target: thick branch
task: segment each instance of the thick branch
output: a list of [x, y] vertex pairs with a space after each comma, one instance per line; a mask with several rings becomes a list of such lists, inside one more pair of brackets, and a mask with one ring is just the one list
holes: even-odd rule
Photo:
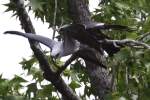
[[[30, 40], [29, 40], [32, 51], [33, 49], [34, 54], [38, 60], [40, 64], [40, 68], [42, 69], [44, 73], [44, 77], [54, 85], [62, 95], [64, 98], [68, 98], [65, 100], [79, 100], [79, 97], [75, 95], [70, 87], [68, 87], [61, 77], [54, 72], [48, 62], [48, 61], [44, 55], [38, 43], [34, 41]], [[16, 3], [17, 14], [19, 17], [19, 19], [21, 23], [22, 28], [24, 29], [26, 33], [31, 33], [35, 34], [35, 31], [31, 21], [24, 7], [23, 1], [21, 0], [12, 0], [10, 1], [14, 3], [15, 5]]]

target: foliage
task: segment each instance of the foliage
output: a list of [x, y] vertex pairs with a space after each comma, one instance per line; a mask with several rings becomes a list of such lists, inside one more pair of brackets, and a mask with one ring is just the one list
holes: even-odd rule
[[[150, 51], [146, 50], [126, 47], [112, 57], [108, 58], [109, 68], [110, 66], [110, 72], [114, 75], [114, 79], [115, 83], [114, 90], [110, 95], [107, 96], [108, 100], [115, 100], [120, 98], [124, 98], [134, 100], [132, 96], [137, 96], [139, 100], [149, 100], [150, 86]], [[126, 25], [137, 28], [136, 32], [129, 33], [120, 31], [115, 31], [109, 30], [104, 33], [108, 35], [115, 39], [121, 39], [128, 38], [137, 40], [141, 38], [144, 34], [150, 31], [150, 5], [149, 0], [134, 0], [102, 0], [102, 1], [92, 14], [92, 19], [98, 22], [103, 22], [105, 23]], [[27, 76], [29, 75], [33, 77], [34, 82], [30, 83], [23, 78], [19, 76], [15, 76], [14, 78], [10, 80], [2, 78], [2, 74], [0, 77], [0, 99], [6, 98], [10, 100], [9, 97], [13, 98], [12, 100], [17, 100], [31, 99], [29, 98], [42, 100], [46, 99], [53, 100], [57, 100], [60, 98], [60, 94], [57, 91], [53, 86], [53, 85], [45, 81], [42, 76], [42, 72], [36, 67], [38, 66], [37, 61], [33, 55], [30, 60], [23, 59], [21, 63], [23, 69], [27, 71]], [[26, 7], [29, 11], [33, 11], [35, 17], [40, 19], [44, 22], [49, 22], [50, 27], [57, 26], [61, 26], [62, 24], [66, 24], [71, 22], [68, 15], [67, 10], [67, 0], [32, 0], [28, 0]], [[83, 66], [85, 65], [78, 61], [76, 63], [71, 65], [70, 69], [66, 69], [63, 76], [68, 83], [71, 88], [76, 92], [77, 88], [84, 87], [84, 94], [80, 96], [84, 99], [88, 96], [88, 98], [91, 94], [92, 89], [90, 89], [90, 83], [86, 71]], [[14, 6], [10, 4], [6, 4], [8, 7], [7, 11], [15, 10]], [[149, 36], [141, 40], [144, 42], [150, 44], [150, 36]], [[24, 93], [19, 92], [24, 87]], [[28, 83], [28, 85], [22, 85], [22, 83]], [[58, 61], [58, 64], [62, 64], [62, 62]], [[54, 66], [51, 60], [49, 62]], [[56, 13], [56, 16], [53, 14]]]

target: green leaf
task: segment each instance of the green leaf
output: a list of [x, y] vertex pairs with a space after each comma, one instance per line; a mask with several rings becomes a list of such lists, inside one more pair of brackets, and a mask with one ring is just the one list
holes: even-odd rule
[[4, 80], [0, 82], [0, 95], [4, 95], [3, 94], [7, 95], [7, 93], [11, 90], [11, 86], [9, 82], [9, 80]]
[[81, 87], [81, 85], [77, 82], [73, 80], [74, 81], [70, 81], [72, 82], [68, 85], [74, 90], [77, 88]]
[[32, 83], [28, 85], [27, 86], [27, 94], [29, 94], [33, 92], [34, 93], [36, 93], [37, 89], [38, 91], [37, 87], [37, 83]]
[[70, 75], [71, 79], [75, 81], [79, 81], [78, 75], [79, 74], [73, 71], [71, 71]]
[[118, 8], [124, 10], [122, 9], [126, 10], [129, 10], [130, 8], [128, 5], [122, 2], [123, 3], [119, 2], [117, 2], [115, 3]]
[[33, 80], [34, 79], [39, 82], [43, 81], [44, 80], [42, 72], [39, 68], [32, 67], [28, 73], [28, 74], [33, 76]]
[[137, 33], [133, 32], [135, 33], [128, 33], [127, 36], [128, 39], [136, 39], [138, 37]]
[[24, 57], [23, 60], [19, 63], [21, 64], [23, 69], [27, 69], [29, 72], [31, 68], [37, 61], [35, 57], [30, 58], [32, 59], [26, 60]]
[[38, 92], [38, 97], [52, 97], [52, 92], [57, 92], [53, 90], [55, 90], [55, 88], [50, 84], [48, 85], [42, 85], [42, 90], [41, 88]]
[[119, 60], [120, 61], [124, 61], [129, 60], [130, 56], [130, 49], [126, 47], [126, 48], [121, 49], [121, 51], [115, 55], [115, 58]]
[[30, 4], [29, 2], [28, 6], [31, 6], [33, 10], [38, 10], [43, 11], [43, 8], [42, 7], [45, 2], [44, 2], [40, 0], [30, 0]]
[[11, 11], [15, 12], [16, 10], [16, 5], [12, 2], [6, 4], [2, 4], [7, 7], [9, 7], [4, 11], [7, 12]]
[[27, 80], [17, 75], [15, 75], [15, 76], [12, 80], [11, 78], [11, 82], [16, 83], [17, 82], [18, 83], [25, 82], [29, 82]]
[[[22, 96], [7, 96], [3, 97], [4, 99], [5, 100], [26, 100], [28, 99], [24, 99], [26, 98]], [[1, 97], [0, 99], [1, 100]]]

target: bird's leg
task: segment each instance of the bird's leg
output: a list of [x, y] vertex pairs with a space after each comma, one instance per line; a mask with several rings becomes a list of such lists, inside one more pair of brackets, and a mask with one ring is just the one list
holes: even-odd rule
[[56, 73], [58, 74], [58, 75], [62, 73], [67, 67], [71, 62], [77, 58], [78, 58], [78, 53], [77, 52], [75, 53], [67, 60], [63, 66], [61, 66], [61, 69], [60, 67]]

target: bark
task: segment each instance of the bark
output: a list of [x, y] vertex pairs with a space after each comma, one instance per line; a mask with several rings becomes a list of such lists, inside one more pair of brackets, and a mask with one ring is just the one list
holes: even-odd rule
[[[91, 88], [94, 90], [92, 91], [96, 98], [98, 98], [100, 100], [104, 100], [104, 99], [107, 94], [111, 89], [111, 80], [112, 76], [110, 75], [108, 70], [94, 64], [87, 61], [84, 62], [86, 62], [86, 66], [87, 72], [89, 76], [91, 83]], [[68, 0], [68, 4], [69, 8], [68, 10], [70, 15], [70, 17], [73, 21], [73, 23], [79, 23], [84, 24], [91, 23], [92, 21], [90, 15], [91, 17], [88, 7], [88, 3], [87, 5], [86, 0]], [[102, 62], [106, 63], [105, 58], [102, 56], [101, 58]], [[94, 53], [89, 53], [89, 55], [92, 54]]]

